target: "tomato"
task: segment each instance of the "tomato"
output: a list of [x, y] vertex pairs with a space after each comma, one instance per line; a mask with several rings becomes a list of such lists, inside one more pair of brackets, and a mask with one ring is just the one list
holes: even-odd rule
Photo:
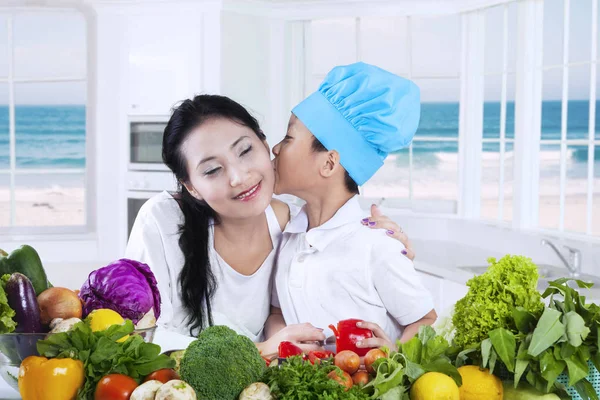
[[310, 351], [308, 355], [308, 360], [312, 363], [310, 364], [320, 363], [320, 360], [329, 358], [334, 356], [333, 352], [329, 351]]
[[120, 374], [111, 374], [102, 378], [98, 383], [95, 391], [94, 400], [128, 400], [131, 394], [138, 385], [134, 379], [128, 376]]
[[164, 384], [171, 380], [179, 380], [180, 376], [172, 369], [164, 368], [166, 369], [161, 369], [153, 372], [145, 378], [144, 382], [151, 380], [158, 380]]

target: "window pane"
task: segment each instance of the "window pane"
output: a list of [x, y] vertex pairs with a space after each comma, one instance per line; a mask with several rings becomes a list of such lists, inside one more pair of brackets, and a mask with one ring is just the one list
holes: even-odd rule
[[592, 19], [591, 13], [592, 9], [592, 0], [578, 0], [570, 2], [570, 26], [569, 62], [590, 61], [591, 57]]
[[542, 139], [561, 139], [561, 123], [562, 107], [561, 103], [562, 73], [562, 69], [554, 69], [543, 73], [543, 92], [542, 115], [542, 121], [541, 125], [542, 133]]
[[[498, 220], [500, 201], [500, 143], [484, 143], [482, 157], [482, 175], [481, 198], [481, 212], [482, 218], [493, 220]], [[513, 165], [514, 155], [512, 143], [505, 143], [504, 168], [503, 199], [503, 205], [502, 220], [508, 222], [512, 221], [513, 189]]]
[[389, 155], [380, 169], [362, 188], [362, 192], [365, 197], [382, 198], [390, 199], [391, 198], [409, 198], [409, 152], [407, 148], [397, 153]]
[[414, 77], [445, 76], [458, 76], [460, 71], [461, 37], [461, 15], [451, 15], [453, 16], [435, 17], [411, 17], [412, 41], [412, 69]]
[[0, 227], [6, 227], [10, 225], [10, 176], [6, 173], [9, 166], [9, 129], [8, 94], [8, 85], [0, 83]]
[[19, 174], [16, 178], [16, 226], [76, 226], [85, 224], [85, 195], [84, 174]]
[[[500, 138], [502, 80], [502, 76], [498, 75], [485, 76], [485, 78], [483, 128], [483, 138]], [[506, 110], [506, 119], [505, 134], [507, 138], [514, 138], [514, 106], [515, 84], [515, 75], [510, 73], [507, 77]]]
[[420, 88], [421, 92], [421, 117], [418, 129], [415, 138], [427, 137], [458, 138], [459, 108], [460, 82], [457, 80], [448, 80], [436, 79], [430, 80], [416, 79], [415, 82]]
[[457, 201], [458, 197], [458, 143], [454, 142], [418, 142], [413, 143], [413, 197], [416, 199], [431, 199]]
[[74, 11], [65, 11], [61, 12], [34, 12], [19, 14], [14, 17], [15, 77], [28, 78], [78, 76], [85, 76], [86, 70], [86, 27], [83, 15]]
[[485, 42], [485, 73], [501, 72], [503, 63], [502, 64], [503, 34], [503, 30], [504, 6], [499, 6], [495, 7], [491, 7], [485, 11], [485, 31], [486, 35]]
[[356, 32], [355, 34], [356, 23], [354, 18], [316, 20], [311, 22], [311, 34], [312, 38], [311, 42], [312, 54], [312, 74], [327, 74], [334, 66], [349, 64], [356, 61]]
[[600, 236], [600, 145], [596, 145], [595, 148], [594, 176], [593, 195], [593, 203], [592, 208], [593, 212], [592, 229], [592, 233], [597, 236]]
[[361, 60], [378, 66], [400, 75], [407, 75], [409, 71], [408, 58], [407, 17], [376, 18], [368, 17], [366, 18], [361, 18], [360, 29], [360, 53]]
[[6, 15], [0, 15], [0, 78], [8, 78], [8, 41], [7, 20], [8, 20]]
[[516, 2], [513, 2], [508, 5], [508, 36], [507, 59], [507, 64], [508, 72], [512, 73], [516, 72], [517, 44], [519, 40], [518, 35], [518, 7]]
[[567, 175], [565, 199], [565, 222], [564, 224], [565, 230], [578, 233], [586, 233], [587, 224], [587, 186], [588, 146], [567, 146]]
[[597, 81], [596, 90], [596, 96], [595, 119], [595, 139], [600, 140], [600, 63], [598, 63], [596, 71], [596, 77]]
[[502, 72], [503, 66], [503, 56], [504, 20], [505, 6], [507, 10], [507, 70], [514, 73], [516, 60], [517, 8], [515, 3], [510, 4], [490, 8], [485, 11], [486, 15], [485, 64], [485, 73], [492, 73]]
[[544, 20], [543, 24], [544, 36], [544, 65], [558, 65], [563, 63], [563, 41], [564, 19], [564, 5], [563, 0], [546, 0], [544, 3]]
[[549, 229], [558, 229], [560, 216], [559, 200], [560, 188], [560, 145], [552, 145], [542, 144], [540, 148], [540, 168], [539, 197], [539, 227]]
[[0, 83], [0, 170], [9, 168], [10, 164], [9, 157], [9, 120], [8, 97], [8, 85]]
[[578, 66], [569, 68], [569, 99], [567, 119], [567, 139], [583, 139], [588, 138], [589, 132], [589, 103], [590, 81], [590, 65]]
[[305, 97], [306, 97], [315, 92], [319, 87], [321, 83], [324, 79], [322, 76], [313, 76], [306, 82], [305, 91]]
[[0, 227], [6, 227], [10, 226], [10, 176], [4, 173], [0, 173]]
[[16, 146], [17, 168], [85, 168], [85, 125], [86, 121], [85, 94], [85, 83], [46, 83], [44, 84], [16, 84], [15, 88], [17, 104], [15, 112], [16, 116]]

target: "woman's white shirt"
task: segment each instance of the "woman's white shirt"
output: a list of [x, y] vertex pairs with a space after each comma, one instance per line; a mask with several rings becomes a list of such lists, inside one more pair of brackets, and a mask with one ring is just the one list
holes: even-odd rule
[[[163, 332], [163, 341], [178, 340], [182, 342], [179, 347], [169, 342], [170, 348], [179, 348], [192, 340], [187, 323], [188, 315], [182, 303], [178, 281], [179, 275], [184, 264], [184, 257], [179, 246], [179, 227], [183, 222], [183, 214], [177, 202], [172, 195], [165, 191], [149, 199], [141, 208], [135, 221], [126, 250], [126, 258], [132, 259], [148, 264], [156, 277], [161, 296], [161, 313], [158, 323]], [[238, 273], [221, 258], [214, 248], [213, 225], [209, 229], [209, 261], [217, 286], [211, 304], [214, 325], [225, 325], [255, 341], [263, 341], [263, 329], [270, 312], [274, 250], [268, 256], [256, 272], [248, 276]], [[281, 229], [273, 210], [270, 205], [265, 213], [274, 248], [281, 235]], [[173, 335], [164, 335], [164, 331], [180, 334], [179, 338]], [[207, 244], [197, 243], [200, 247]], [[192, 332], [195, 337], [199, 332]]]

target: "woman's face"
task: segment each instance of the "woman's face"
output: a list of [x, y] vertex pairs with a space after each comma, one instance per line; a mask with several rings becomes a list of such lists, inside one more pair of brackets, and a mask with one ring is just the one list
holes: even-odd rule
[[267, 146], [250, 128], [223, 118], [216, 118], [209, 120], [192, 130], [182, 145], [181, 150], [186, 162], [189, 179], [186, 186], [191, 194], [198, 199], [203, 200], [222, 218], [245, 218], [258, 215], [264, 212], [273, 197], [274, 174]]
[[326, 157], [327, 152], [316, 152], [312, 150], [312, 144], [314, 140], [312, 133], [308, 129], [295, 115], [292, 115], [289, 121], [287, 132], [283, 140], [276, 145], [273, 149], [274, 158], [273, 163], [275, 171], [275, 185], [274, 192], [277, 194], [291, 194], [303, 198], [303, 193], [311, 189], [319, 175], [319, 169], [324, 157]]

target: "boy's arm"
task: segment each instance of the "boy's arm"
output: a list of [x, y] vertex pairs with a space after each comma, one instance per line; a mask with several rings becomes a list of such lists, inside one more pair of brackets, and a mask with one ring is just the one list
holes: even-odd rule
[[397, 240], [386, 237], [373, 246], [370, 265], [371, 279], [386, 310], [405, 329], [400, 340], [407, 340], [417, 332], [420, 325], [431, 324], [435, 321], [436, 316], [433, 301], [431, 294], [423, 285], [419, 275], [415, 269], [412, 261], [405, 257], [398, 257], [399, 249], [403, 247]]
[[415, 336], [418, 332], [420, 326], [425, 325], [431, 325], [435, 322], [437, 318], [437, 314], [433, 308], [429, 313], [428, 313], [422, 318], [417, 321], [406, 326], [400, 339], [401, 344], [409, 340]]

